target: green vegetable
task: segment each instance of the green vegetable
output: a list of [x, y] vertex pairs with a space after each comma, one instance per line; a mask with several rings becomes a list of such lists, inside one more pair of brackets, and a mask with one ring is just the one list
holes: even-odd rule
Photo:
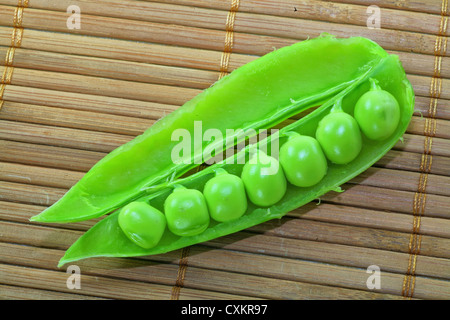
[[252, 156], [251, 160], [244, 165], [241, 176], [243, 182], [249, 198], [252, 203], [258, 206], [264, 207], [268, 207], [273, 205], [281, 200], [286, 192], [287, 184], [283, 171], [277, 159], [267, 155], [263, 152], [259, 151]]
[[320, 144], [329, 160], [337, 164], [346, 164], [354, 160], [360, 152], [362, 148], [362, 140], [360, 130], [357, 122], [353, 117], [342, 110], [341, 101], [339, 100], [328, 115], [323, 118], [319, 123], [316, 133], [316, 138]]
[[[223, 150], [227, 144], [236, 144], [244, 138], [237, 133], [228, 137], [226, 131], [269, 128], [302, 111], [321, 104], [352, 84], [380, 63], [387, 53], [375, 43], [364, 38], [337, 39], [331, 36], [324, 36], [299, 43], [272, 52], [234, 71], [172, 113], [158, 121], [142, 135], [116, 149], [100, 161], [74, 186], [56, 203], [30, 220], [44, 222], [71, 222], [80, 221], [101, 216], [145, 195], [147, 189], [182, 175], [212, 157], [206, 150]], [[202, 143], [189, 143], [183, 152], [177, 149], [183, 136], [193, 137], [198, 134], [195, 123], [200, 121], [204, 132], [210, 129], [218, 131], [222, 136]], [[177, 161], [173, 161], [174, 154], [180, 157]]]
[[161, 238], [166, 228], [166, 217], [162, 212], [152, 207], [148, 204], [144, 202], [132, 202], [121, 209], [118, 218], [118, 224], [126, 236], [132, 241], [143, 248], [148, 249], [157, 245]]
[[169, 230], [174, 234], [180, 236], [193, 236], [204, 232], [209, 225], [210, 219], [206, 202], [204, 196], [200, 191], [193, 189], [187, 189], [181, 186], [176, 186], [173, 192], [165, 201], [164, 206], [164, 210], [166, 217]]
[[280, 163], [288, 181], [292, 184], [299, 187], [309, 187], [319, 183], [325, 175], [327, 171], [327, 160], [318, 142], [315, 138], [308, 136], [302, 136], [296, 133], [294, 133], [280, 149]]
[[[238, 177], [242, 175], [247, 164], [242, 164], [241, 159], [247, 159], [257, 150], [266, 150], [270, 155], [278, 142], [282, 150], [297, 135], [314, 138], [318, 127], [328, 117], [337, 122], [341, 120], [341, 115], [352, 115], [357, 102], [370, 88], [370, 79], [374, 79], [397, 100], [400, 108], [400, 119], [395, 130], [388, 138], [381, 140], [372, 140], [361, 134], [356, 130], [348, 130], [348, 139], [361, 139], [361, 146], [355, 158], [346, 164], [338, 164], [329, 160], [327, 172], [320, 181], [310, 187], [300, 187], [287, 182], [284, 195], [279, 201], [267, 207], [248, 201], [246, 212], [238, 219], [222, 222], [212, 219], [204, 232], [191, 236], [179, 236], [166, 229], [159, 243], [153, 248], [145, 249], [129, 240], [118, 224], [119, 209], [100, 221], [75, 242], [60, 261], [59, 265], [85, 258], [101, 256], [114, 257], [139, 256], [163, 253], [206, 241], [245, 229], [272, 219], [280, 218], [289, 212], [311, 201], [332, 190], [341, 191], [339, 186], [367, 169], [391, 149], [403, 135], [410, 122], [414, 106], [414, 92], [396, 55], [389, 55], [379, 48], [372, 47], [372, 52], [379, 56], [376, 61], [342, 90], [329, 98], [319, 108], [297, 121], [281, 129], [278, 135], [271, 135], [267, 138], [247, 147], [232, 157], [189, 176], [162, 183], [146, 190], [146, 194], [134, 200], [147, 203], [164, 212], [164, 204], [171, 194], [174, 185], [182, 185], [189, 189], [204, 190], [207, 183], [216, 176], [216, 172], [220, 169]], [[327, 143], [340, 147], [340, 140], [329, 139]], [[356, 37], [353, 41], [365, 43], [369, 40]], [[271, 189], [276, 193], [281, 182]], [[327, 41], [336, 41], [332, 38], [326, 37]], [[288, 168], [296, 164], [287, 163]], [[341, 60], [346, 60], [347, 56], [342, 56]], [[334, 52], [327, 52], [331, 56]], [[301, 78], [305, 75], [297, 74]]]
[[216, 172], [216, 176], [212, 178], [206, 183], [203, 191], [208, 207], [211, 218], [219, 222], [225, 222], [234, 220], [240, 218], [246, 211], [248, 206], [247, 203], [247, 199], [244, 185], [241, 179], [237, 176], [229, 174], [223, 169], [219, 168]]
[[375, 79], [370, 79], [372, 85], [371, 90], [364, 94], [357, 102], [355, 107], [354, 116], [362, 131], [369, 139], [378, 140], [384, 140], [393, 134], [398, 125], [400, 118], [400, 107], [394, 96], [390, 93], [384, 90], [382, 90]]
[[[341, 191], [339, 186], [370, 167], [396, 144], [408, 127], [414, 108], [414, 93], [397, 56], [388, 54], [374, 42], [360, 37], [339, 39], [326, 35], [275, 51], [233, 72], [171, 114], [159, 121], [141, 136], [115, 150], [97, 164], [59, 201], [32, 220], [47, 222], [68, 222], [88, 219], [110, 213], [79, 238], [67, 251], [59, 265], [85, 258], [101, 256], [122, 257], [160, 254], [227, 235], [282, 216], [330, 191]], [[189, 174], [196, 166], [245, 139], [240, 133], [250, 129], [270, 128], [298, 112], [319, 106], [316, 110], [256, 143], [251, 143], [238, 153], [201, 171]], [[180, 148], [178, 137], [197, 135], [199, 122], [207, 138], [200, 144], [196, 139]], [[371, 126], [371, 116], [381, 110], [386, 114], [395, 113], [394, 100], [399, 106], [399, 117], [376, 117], [377, 126]], [[213, 135], [208, 130], [215, 130], [214, 139], [210, 139]], [[277, 151], [280, 146], [280, 157], [278, 162]], [[385, 91], [391, 95], [388, 102]]]

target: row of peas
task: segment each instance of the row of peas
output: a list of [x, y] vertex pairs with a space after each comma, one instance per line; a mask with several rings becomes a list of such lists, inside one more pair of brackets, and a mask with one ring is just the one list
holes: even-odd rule
[[[340, 100], [319, 123], [316, 131], [315, 138], [292, 132], [287, 134], [289, 139], [280, 149], [279, 161], [260, 151], [253, 155], [258, 159], [245, 164], [240, 177], [230, 174], [221, 168], [216, 170], [216, 175], [205, 184], [203, 192], [177, 185], [164, 203], [164, 213], [144, 202], [133, 202], [125, 206], [119, 214], [119, 225], [129, 239], [144, 248], [152, 248], [158, 244], [167, 226], [171, 233], [180, 236], [194, 236], [203, 232], [208, 228], [211, 218], [219, 222], [225, 222], [238, 219], [247, 211], [248, 199], [257, 206], [268, 207], [280, 201], [286, 193], [288, 182], [298, 187], [311, 187], [321, 181], [328, 171], [328, 160], [336, 164], [346, 164], [355, 159], [361, 151], [362, 145], [361, 130], [367, 138], [374, 140], [384, 140], [394, 133], [400, 119], [400, 109], [397, 101], [389, 92], [382, 90], [375, 79], [371, 79], [371, 90], [362, 95], [355, 105], [354, 118], [342, 110]], [[274, 168], [278, 168], [275, 172], [270, 172]]]

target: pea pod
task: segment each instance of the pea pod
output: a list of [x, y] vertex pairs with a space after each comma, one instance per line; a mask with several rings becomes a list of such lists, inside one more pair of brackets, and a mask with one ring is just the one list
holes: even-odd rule
[[[350, 85], [379, 63], [387, 54], [381, 47], [368, 39], [356, 37], [345, 39], [337, 39], [328, 35], [298, 43], [272, 52], [234, 71], [172, 113], [161, 119], [140, 136], [114, 150], [92, 167], [87, 174], [58, 201], [39, 215], [32, 217], [31, 221], [50, 222], [75, 222], [97, 217], [110, 212], [144, 195], [143, 189], [180, 176], [212, 157], [203, 151], [208, 147], [217, 146], [221, 151], [228, 146], [224, 138], [197, 145], [191, 144], [191, 152], [181, 155], [179, 161], [173, 161], [172, 152], [179, 141], [172, 136], [175, 129], [183, 129], [191, 136], [195, 135], [195, 121], [201, 122], [203, 131], [210, 129], [218, 130], [225, 138], [227, 130], [241, 130], [269, 128], [306, 109], [319, 105]], [[238, 143], [238, 132], [231, 145]]]
[[[320, 122], [332, 112], [333, 108], [338, 104], [341, 111], [352, 117], [356, 103], [370, 88], [371, 79], [376, 80], [380, 87], [389, 92], [398, 102], [400, 109], [400, 117], [395, 130], [389, 137], [383, 140], [374, 140], [362, 135], [361, 150], [352, 161], [345, 164], [338, 164], [328, 159], [327, 172], [320, 181], [310, 187], [299, 187], [289, 183], [282, 199], [268, 207], [260, 207], [249, 201], [245, 214], [232, 221], [220, 222], [212, 220], [205, 231], [195, 236], [177, 236], [166, 229], [159, 243], [153, 248], [145, 249], [133, 243], [125, 236], [117, 222], [120, 211], [116, 211], [96, 224], [75, 242], [60, 261], [59, 266], [81, 259], [100, 256], [115, 257], [141, 256], [164, 253], [233, 233], [273, 219], [280, 218], [289, 212], [319, 197], [330, 190], [336, 190], [341, 185], [370, 167], [396, 144], [405, 132], [410, 122], [414, 106], [414, 93], [397, 56], [390, 55], [383, 58], [372, 68], [367, 71], [343, 90], [329, 99], [314, 111], [301, 119], [279, 130], [279, 144], [281, 149], [293, 134], [314, 137]], [[215, 176], [215, 171], [221, 169], [238, 176], [242, 173], [244, 165], [237, 160], [249, 156], [252, 146], [249, 146], [233, 157], [233, 161], [225, 161], [212, 165], [204, 170], [173, 182], [189, 188], [202, 191], [206, 183]], [[165, 200], [172, 192], [173, 187], [169, 185], [136, 200], [148, 203], [162, 211]], [[277, 135], [272, 135], [256, 144], [259, 148], [265, 146], [270, 151]]]

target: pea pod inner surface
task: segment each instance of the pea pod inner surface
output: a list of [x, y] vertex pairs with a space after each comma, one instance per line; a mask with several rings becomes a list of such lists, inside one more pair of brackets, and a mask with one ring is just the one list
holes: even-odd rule
[[[81, 259], [100, 256], [119, 257], [160, 254], [236, 232], [275, 218], [280, 218], [287, 213], [319, 197], [330, 190], [334, 190], [342, 184], [364, 171], [378, 160], [395, 145], [406, 131], [412, 116], [414, 105], [414, 93], [397, 56], [392, 55], [383, 59], [374, 69], [369, 71], [362, 77], [313, 112], [301, 119], [280, 130], [280, 147], [289, 139], [282, 133], [293, 132], [313, 137], [320, 120], [329, 114], [332, 107], [339, 99], [342, 103], [342, 110], [348, 114], [353, 115], [354, 106], [360, 97], [370, 89], [369, 79], [374, 78], [397, 99], [400, 107], [400, 121], [396, 130], [388, 139], [381, 141], [370, 140], [363, 135], [362, 150], [354, 160], [344, 165], [330, 163], [325, 177], [316, 185], [303, 188], [288, 184], [287, 190], [283, 198], [275, 204], [267, 208], [258, 207], [249, 202], [246, 213], [237, 220], [226, 222], [211, 221], [209, 227], [201, 234], [190, 237], [184, 237], [176, 236], [167, 229], [157, 247], [146, 250], [130, 242], [124, 235], [117, 223], [117, 213], [112, 214], [98, 223], [85, 234], [69, 249], [61, 260], [59, 266], [69, 262]], [[192, 176], [176, 181], [189, 188], [201, 190], [207, 181], [214, 176], [214, 170], [220, 167], [233, 174], [240, 175], [243, 166], [236, 161], [232, 164], [218, 163]], [[161, 189], [157, 193], [142, 197], [138, 201], [149, 202], [157, 208], [161, 208], [171, 189]], [[272, 136], [258, 143], [270, 147]], [[247, 148], [234, 157], [237, 158], [249, 152]]]
[[[370, 40], [359, 37], [344, 39], [337, 39], [331, 36], [323, 36], [318, 38], [301, 42], [272, 52], [234, 71], [172, 113], [158, 121], [143, 134], [113, 151], [100, 161], [56, 203], [30, 220], [44, 222], [75, 222], [101, 216], [141, 196], [143, 187], [160, 183], [172, 176], [177, 177], [200, 164], [194, 162], [202, 153], [207, 144], [192, 145], [191, 153], [186, 156], [185, 163], [175, 163], [171, 157], [171, 151], [178, 142], [171, 139], [175, 129], [185, 129], [192, 137], [195, 133], [194, 125], [195, 121], [201, 121], [203, 131], [210, 129], [218, 129], [225, 137], [227, 129], [254, 129], [269, 128], [303, 110], [322, 103], [350, 85], [357, 79], [380, 62], [388, 54], [379, 46]], [[216, 143], [223, 149], [223, 141], [219, 139]]]

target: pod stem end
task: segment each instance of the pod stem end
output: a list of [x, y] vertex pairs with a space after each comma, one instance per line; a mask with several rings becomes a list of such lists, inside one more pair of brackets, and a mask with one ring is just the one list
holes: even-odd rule
[[377, 79], [373, 78], [369, 78], [369, 79], [371, 85], [371, 89], [370, 89], [371, 91], [382, 90], [379, 84], [379, 81]]

